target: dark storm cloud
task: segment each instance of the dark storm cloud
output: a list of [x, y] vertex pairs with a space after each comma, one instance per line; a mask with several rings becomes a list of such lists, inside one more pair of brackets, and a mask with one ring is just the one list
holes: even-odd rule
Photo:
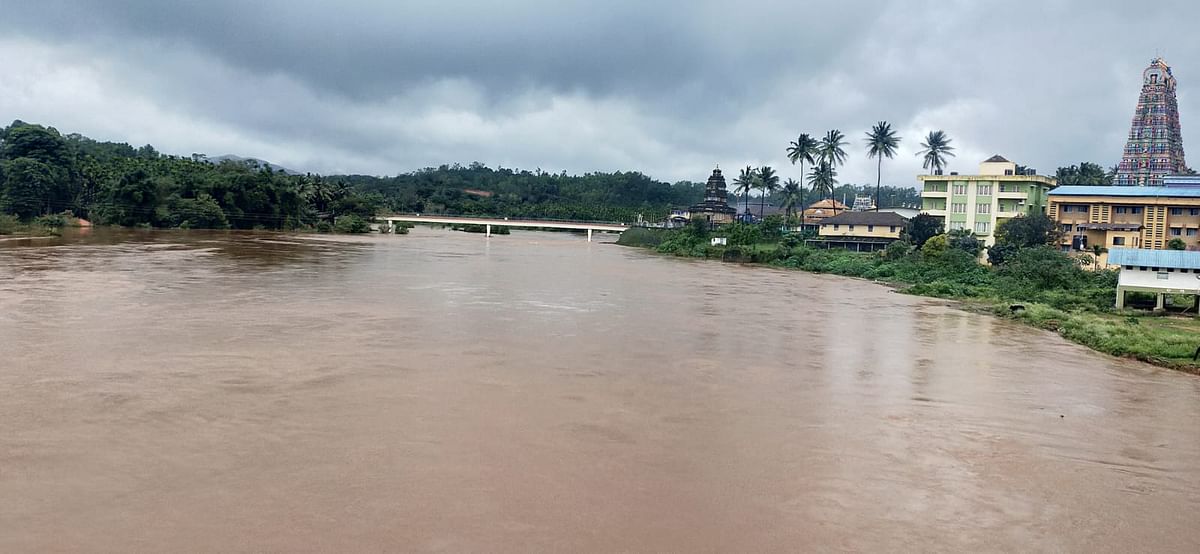
[[154, 143], [171, 152], [241, 153], [311, 170], [389, 173], [457, 161], [574, 171], [638, 169], [664, 179], [702, 179], [713, 163], [784, 165], [783, 148], [798, 133], [841, 128], [853, 142], [843, 181], [873, 181], [875, 167], [862, 156], [861, 133], [878, 119], [889, 119], [905, 137], [901, 155], [887, 166], [885, 180], [912, 185], [919, 137], [932, 128], [946, 129], [960, 149], [955, 168], [969, 171], [981, 158], [998, 152], [1046, 171], [1085, 159], [1109, 165], [1118, 159], [1144, 65], [1159, 51], [1180, 76], [1185, 142], [1200, 119], [1191, 88], [1200, 87], [1199, 45], [1189, 37], [1200, 10], [1184, 0], [1150, 5], [1060, 0], [1002, 2], [932, 1], [826, 3], [758, 0], [735, 3], [706, 1], [313, 2], [309, 1], [209, 2], [0, 0], [0, 57], [10, 69], [0, 83], [0, 118], [36, 120], [103, 138]]

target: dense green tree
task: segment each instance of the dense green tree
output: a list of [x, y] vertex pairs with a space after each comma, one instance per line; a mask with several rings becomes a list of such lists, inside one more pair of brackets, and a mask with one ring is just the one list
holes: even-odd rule
[[28, 219], [46, 213], [51, 191], [55, 185], [55, 173], [53, 168], [39, 160], [27, 157], [20, 157], [3, 161], [3, 180], [0, 184], [0, 209], [23, 219]]
[[923, 213], [910, 220], [907, 232], [907, 242], [920, 249], [932, 237], [943, 234], [944, 228], [941, 218]]
[[877, 211], [880, 206], [881, 172], [883, 158], [893, 159], [897, 149], [900, 139], [887, 121], [880, 121], [866, 134], [866, 141], [868, 148], [868, 158], [877, 158], [877, 179], [875, 195], [875, 205]]
[[948, 247], [966, 252], [974, 257], [978, 257], [983, 248], [983, 242], [976, 237], [972, 231], [962, 229], [953, 230], [946, 234]]
[[1187, 248], [1186, 242], [1182, 239], [1177, 237], [1169, 240], [1166, 245], [1167, 249], [1172, 250], [1186, 250]]
[[1074, 165], [1058, 168], [1056, 175], [1056, 179], [1059, 185], [1112, 185], [1113, 181], [1113, 175], [1111, 175], [1101, 166], [1097, 164], [1089, 162], [1082, 162], [1078, 165]]
[[939, 173], [943, 171], [947, 161], [946, 158], [954, 156], [954, 147], [950, 146], [951, 140], [944, 131], [938, 130], [929, 133], [922, 144], [923, 150], [917, 154], [923, 157], [923, 168], [929, 170], [933, 173]]
[[1036, 213], [1035, 214], [1018, 216], [1002, 223], [996, 228], [996, 243], [1001, 244], [1008, 244], [1021, 248], [1045, 245], [1055, 246], [1062, 240], [1062, 232], [1058, 224], [1052, 219], [1044, 214]]
[[780, 180], [778, 175], [772, 167], [768, 166], [763, 166], [757, 170], [757, 185], [761, 192], [760, 205], [760, 219], [764, 217], [766, 199], [768, 195], [773, 194], [779, 190], [780, 186]]

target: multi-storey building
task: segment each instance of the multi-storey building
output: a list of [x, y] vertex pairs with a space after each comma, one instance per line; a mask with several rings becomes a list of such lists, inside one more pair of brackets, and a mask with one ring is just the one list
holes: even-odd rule
[[918, 177], [924, 184], [921, 192], [924, 212], [942, 219], [947, 231], [962, 229], [970, 230], [988, 246], [994, 245], [997, 226], [1014, 217], [1043, 212], [1047, 191], [1056, 185], [1056, 180], [1050, 177], [1036, 175], [1033, 170], [1019, 171], [1017, 165], [1000, 156], [994, 156], [980, 164], [979, 175], [923, 175]]
[[1184, 173], [1186, 169], [1176, 93], [1177, 82], [1168, 65], [1160, 58], [1155, 58], [1143, 74], [1143, 86], [1131, 125], [1127, 143], [1119, 166], [1114, 184], [1119, 185], [1155, 186], [1162, 185], [1164, 176]]
[[[1063, 233], [1063, 246], [1086, 250], [1098, 245], [1105, 248], [1122, 247], [1149, 249], [1164, 249], [1172, 239], [1179, 238], [1188, 249], [1200, 249], [1200, 187], [1119, 187], [1097, 186], [1063, 186], [1050, 191], [1047, 214], [1061, 225]], [[1101, 263], [1106, 264], [1107, 260], [1102, 256]]]

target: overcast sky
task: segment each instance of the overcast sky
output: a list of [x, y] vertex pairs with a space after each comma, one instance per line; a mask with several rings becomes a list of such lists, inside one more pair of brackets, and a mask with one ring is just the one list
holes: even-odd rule
[[167, 154], [234, 154], [262, 158], [297, 170], [388, 175], [453, 162], [576, 172], [638, 170], [663, 180], [704, 180], [715, 163], [729, 169], [749, 164], [777, 166], [785, 178], [800, 176], [784, 157], [785, 146], [801, 132], [818, 135], [837, 127], [852, 140], [841, 182], [874, 182], [875, 164], [865, 157], [861, 136], [876, 120], [889, 120], [904, 138], [897, 160], [884, 163], [884, 182], [914, 186], [920, 138], [931, 129], [945, 129], [959, 150], [949, 169], [969, 172], [994, 152], [1051, 174], [1056, 167], [1085, 160], [1110, 166], [1118, 162], [1141, 83], [1141, 72], [1157, 52], [1165, 57], [1178, 79], [1185, 140], [1200, 157], [1200, 2], [1177, 0], [1151, 2], [1091, 0], [936, 0], [808, 2], [793, 0], [604, 0], [342, 1], [282, 0], [0, 0], [0, 120], [37, 122], [100, 139], [154, 145]]

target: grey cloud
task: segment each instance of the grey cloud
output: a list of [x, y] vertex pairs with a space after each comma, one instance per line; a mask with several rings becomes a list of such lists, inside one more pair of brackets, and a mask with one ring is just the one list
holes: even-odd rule
[[861, 135], [875, 120], [888, 119], [905, 135], [901, 156], [885, 166], [885, 181], [912, 185], [920, 164], [914, 154], [921, 135], [934, 128], [946, 129], [960, 149], [954, 168], [968, 170], [982, 157], [996, 152], [1046, 171], [1083, 160], [1116, 163], [1136, 100], [1141, 70], [1157, 50], [1167, 57], [1180, 79], [1185, 142], [1200, 123], [1200, 66], [1189, 22], [1200, 19], [1200, 6], [1171, 0], [1149, 6], [1070, 0], [1000, 2], [934, 1], [817, 3], [755, 0], [738, 3], [666, 1], [353, 2], [267, 1], [156, 2], [147, 0], [0, 2], [0, 58], [24, 74], [0, 81], [0, 116], [37, 120], [107, 139], [151, 142], [176, 152], [237, 153], [313, 170], [390, 173], [457, 161], [574, 171], [637, 169], [663, 179], [703, 179], [712, 163], [785, 165], [782, 148], [799, 133], [841, 128], [851, 140], [852, 160], [842, 172], [843, 181], [874, 181], [874, 165], [862, 156]]

